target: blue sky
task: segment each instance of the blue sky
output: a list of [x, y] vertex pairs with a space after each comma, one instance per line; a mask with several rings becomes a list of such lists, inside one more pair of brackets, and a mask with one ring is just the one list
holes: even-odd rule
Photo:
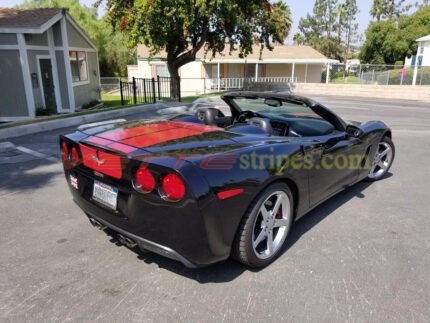
[[[293, 27], [290, 33], [290, 40], [296, 31], [297, 32], [298, 23], [300, 18], [306, 15], [306, 13], [311, 12], [315, 1], [313, 0], [284, 0], [290, 7], [292, 12], [293, 18]], [[371, 18], [369, 13], [373, 0], [357, 0], [357, 4], [360, 11], [358, 20], [359, 26], [359, 32], [363, 34]], [[22, 0], [0, 0], [0, 6], [4, 7], [13, 6], [19, 4], [23, 2]], [[95, 2], [95, 0], [80, 0], [80, 2], [89, 6]], [[409, 4], [413, 4], [420, 0], [406, 0], [405, 3]], [[99, 12], [102, 13], [102, 9], [100, 7]]]

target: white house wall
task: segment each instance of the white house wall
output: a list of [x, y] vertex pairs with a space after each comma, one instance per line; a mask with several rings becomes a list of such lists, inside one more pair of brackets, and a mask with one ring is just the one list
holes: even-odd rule
[[428, 42], [424, 42], [424, 51], [422, 55], [423, 55], [423, 60], [422, 65], [425, 66], [430, 66], [430, 41], [426, 41]]
[[[140, 78], [149, 78], [156, 77], [155, 72], [156, 65], [166, 65], [166, 61], [153, 60], [149, 61], [141, 59], [138, 62], [138, 69], [139, 73], [138, 74]], [[181, 78], [202, 78], [202, 61], [195, 61], [185, 65], [180, 68], [179, 73]]]
[[204, 93], [205, 87], [207, 88], [209, 85], [208, 81], [204, 79], [200, 78], [187, 78], [181, 77], [181, 90], [182, 96], [188, 96], [197, 95], [203, 93]]
[[138, 60], [138, 66], [139, 74], [139, 78], [152, 78], [151, 66], [149, 62], [145, 60]]
[[285, 64], [266, 64], [266, 76], [277, 77], [287, 77], [291, 76], [292, 71], [291, 69], [291, 65]]
[[[182, 96], [200, 94], [210, 87], [209, 80], [203, 80], [208, 77], [202, 61], [195, 61], [180, 67], [181, 87]], [[317, 83], [321, 83], [322, 64], [307, 64], [295, 63], [294, 74], [298, 82]], [[292, 63], [279, 63], [267, 64], [263, 63], [265, 72], [263, 76], [270, 77], [292, 77]], [[151, 78], [155, 76], [156, 65], [161, 64], [166, 65], [165, 61], [154, 60], [150, 61], [138, 59], [138, 75], [134, 77]], [[220, 77], [239, 78], [243, 76], [244, 68], [244, 63], [233, 63], [227, 64], [221, 63], [220, 70], [224, 73]], [[204, 64], [208, 66], [212, 63], [209, 62]], [[218, 64], [213, 64], [215, 66]]]
[[182, 79], [187, 78], [202, 78], [202, 62], [200, 61], [195, 61], [185, 65], [180, 68], [180, 76]]

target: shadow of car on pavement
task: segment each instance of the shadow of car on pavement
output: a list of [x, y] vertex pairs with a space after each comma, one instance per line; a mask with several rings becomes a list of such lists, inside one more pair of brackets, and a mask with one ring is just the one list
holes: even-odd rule
[[[266, 268], [256, 269], [247, 267], [231, 259], [205, 267], [194, 269], [187, 268], [181, 263], [150, 252], [143, 252], [137, 247], [130, 249], [137, 254], [137, 258], [149, 264], [154, 263], [161, 268], [194, 280], [202, 284], [209, 283], [223, 283], [232, 281], [246, 271], [258, 273]], [[288, 237], [287, 242], [282, 251], [280, 257], [289, 249], [307, 232], [344, 204], [354, 198], [365, 198], [363, 191], [373, 183], [362, 181], [346, 189], [318, 206], [300, 219], [294, 224]], [[116, 233], [110, 230], [105, 230], [105, 232], [111, 239], [109, 241], [122, 248], [123, 246], [116, 236]], [[392, 173], [387, 173], [384, 179], [391, 177]]]

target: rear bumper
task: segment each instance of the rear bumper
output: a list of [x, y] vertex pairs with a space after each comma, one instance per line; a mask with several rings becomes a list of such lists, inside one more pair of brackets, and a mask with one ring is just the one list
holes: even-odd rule
[[206, 210], [201, 210], [197, 202], [191, 198], [187, 199], [180, 203], [167, 203], [159, 198], [158, 193], [143, 195], [136, 192], [132, 189], [106, 177], [101, 180], [109, 185], [119, 188], [118, 209], [114, 211], [98, 203], [92, 199], [92, 193], [94, 180], [82, 171], [73, 171], [73, 175], [78, 178], [79, 188], [77, 189], [72, 186], [69, 179], [70, 171], [65, 170], [67, 182], [75, 203], [90, 217], [116, 232], [134, 241], [141, 248], [178, 261], [190, 268], [201, 267], [227, 259], [230, 254], [230, 244], [225, 242], [219, 235], [220, 227], [212, 219], [211, 213]]
[[[89, 217], [94, 219], [105, 226], [131, 239], [136, 242], [140, 249], [142, 249], [158, 254], [167, 258], [181, 262], [185, 266], [189, 268], [197, 268], [198, 266], [194, 264], [174, 250], [170, 248], [138, 236], [120, 228], [115, 226], [99, 217], [93, 214], [87, 213]], [[81, 209], [85, 210], [82, 201], [78, 201], [74, 199], [74, 201]]]

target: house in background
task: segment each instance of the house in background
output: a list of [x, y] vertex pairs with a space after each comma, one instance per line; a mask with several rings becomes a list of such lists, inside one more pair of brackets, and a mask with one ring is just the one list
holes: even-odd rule
[[[244, 58], [240, 58], [236, 50], [230, 56], [228, 45], [222, 53], [211, 59], [211, 52], [205, 55], [205, 51], [201, 50], [197, 53], [195, 61], [180, 67], [181, 87], [182, 95], [194, 95], [212, 91], [242, 88], [244, 79], [252, 79], [259, 82], [293, 83], [297, 82], [314, 83], [320, 83], [323, 71], [327, 65], [338, 62], [328, 58], [309, 46], [298, 46], [276, 45], [272, 51], [264, 49], [260, 60], [260, 45], [254, 45], [253, 53]], [[128, 67], [129, 79], [132, 76], [142, 78], [164, 77], [169, 76], [166, 61], [166, 53], [162, 52], [156, 56], [150, 57], [149, 49], [140, 44], [137, 49], [138, 66], [132, 65]]]
[[416, 40], [417, 43], [418, 41], [418, 49], [416, 55], [412, 55], [410, 58], [406, 57], [405, 60], [405, 66], [411, 67], [415, 67], [415, 62], [417, 62], [418, 67], [425, 66], [430, 66], [430, 35], [427, 35]]
[[27, 119], [35, 117], [36, 108], [49, 107], [60, 113], [69, 113], [89, 102], [100, 99], [100, 88], [99, 67], [96, 47], [69, 15], [66, 9], [54, 8], [21, 9], [7, 8], [0, 8], [0, 121], [11, 121]]
[[418, 48], [417, 53], [415, 57], [414, 72], [412, 85], [415, 86], [417, 83], [418, 70], [423, 67], [427, 67], [430, 66], [430, 35], [427, 35], [416, 40], [418, 43]]

